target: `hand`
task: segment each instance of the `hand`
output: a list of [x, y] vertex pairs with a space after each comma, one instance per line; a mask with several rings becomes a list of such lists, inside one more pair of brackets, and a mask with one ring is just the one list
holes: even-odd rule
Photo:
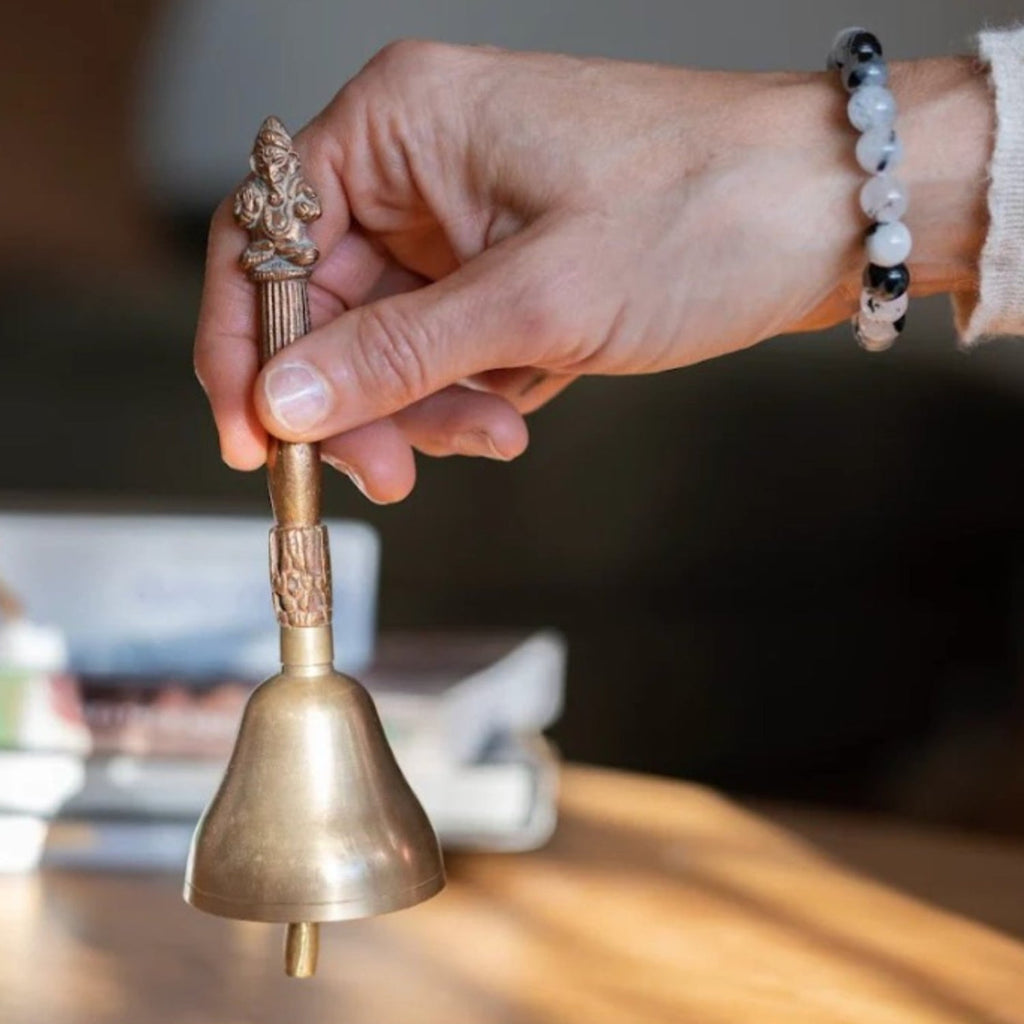
[[[307, 177], [320, 191], [325, 215], [310, 231], [323, 256], [310, 282], [314, 330], [258, 371], [254, 294], [236, 261], [247, 240], [224, 202], [213, 218], [196, 350], [196, 369], [210, 397], [227, 463], [255, 469], [265, 458], [267, 431], [286, 440], [320, 440], [324, 459], [344, 471], [375, 501], [394, 501], [408, 494], [415, 480], [414, 452], [513, 458], [528, 444], [524, 417], [581, 375], [647, 373], [686, 365], [784, 333], [828, 326], [855, 309], [863, 258], [856, 194], [864, 176], [851, 157], [856, 136], [845, 121], [845, 97], [831, 75], [722, 73], [406, 42], [382, 51], [296, 139]], [[986, 85], [967, 60], [948, 59], [893, 67], [907, 160], [902, 175], [910, 183], [917, 293], [971, 286], [983, 228], [983, 184], [991, 117]]]

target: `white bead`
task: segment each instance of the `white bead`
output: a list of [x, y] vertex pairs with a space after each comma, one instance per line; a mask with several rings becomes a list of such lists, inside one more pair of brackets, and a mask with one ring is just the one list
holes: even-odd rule
[[867, 251], [870, 262], [883, 267], [893, 267], [905, 262], [911, 252], [912, 242], [910, 231], [902, 221], [875, 224], [867, 237]]
[[863, 186], [860, 193], [860, 204], [863, 211], [871, 220], [882, 223], [900, 220], [906, 212], [908, 205], [908, 198], [906, 189], [902, 182], [893, 176], [884, 174], [872, 177]]
[[906, 314], [909, 304], [909, 294], [905, 293], [896, 299], [888, 300], [881, 300], [866, 291], [861, 294], [860, 309], [863, 319], [880, 321], [887, 323], [894, 323], [902, 318]]
[[899, 331], [890, 323], [874, 320], [870, 320], [858, 314], [853, 320], [853, 332], [859, 344], [868, 351], [875, 352], [880, 352], [890, 348], [899, 335]]
[[895, 99], [891, 91], [887, 87], [876, 85], [866, 85], [856, 90], [851, 96], [847, 109], [849, 119], [854, 128], [862, 132], [880, 128], [891, 128], [896, 118], [897, 111]]
[[856, 157], [859, 164], [865, 171], [874, 174], [895, 169], [901, 161], [903, 153], [902, 145], [892, 128], [879, 128], [865, 132], [858, 140], [856, 147]]
[[873, 58], [868, 60], [852, 62], [842, 68], [840, 73], [842, 82], [847, 91], [851, 93], [869, 86], [886, 86], [888, 82], [888, 67], [886, 62], [879, 58]]

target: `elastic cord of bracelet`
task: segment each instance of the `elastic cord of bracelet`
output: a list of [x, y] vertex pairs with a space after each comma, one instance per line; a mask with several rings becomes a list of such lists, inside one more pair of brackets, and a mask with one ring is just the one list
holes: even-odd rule
[[905, 185], [892, 173], [902, 160], [903, 149], [894, 127], [897, 113], [896, 101], [888, 86], [888, 70], [878, 38], [864, 28], [846, 28], [837, 35], [828, 58], [828, 68], [839, 71], [843, 85], [850, 94], [847, 109], [850, 122], [861, 134], [855, 147], [858, 164], [872, 176], [860, 190], [860, 207], [872, 223], [865, 235], [868, 263], [864, 273], [859, 308], [852, 321], [853, 333], [862, 347], [875, 353], [889, 348], [905, 327], [910, 275], [906, 262], [912, 247], [911, 233], [901, 219], [907, 211], [908, 197]]

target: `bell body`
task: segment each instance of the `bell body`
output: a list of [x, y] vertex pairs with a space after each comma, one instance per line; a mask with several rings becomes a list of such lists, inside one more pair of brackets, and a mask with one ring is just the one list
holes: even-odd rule
[[443, 864], [434, 829], [395, 761], [370, 696], [360, 684], [325, 665], [286, 668], [256, 689], [247, 704], [234, 750], [219, 790], [199, 823], [191, 847], [184, 890], [185, 900], [198, 909], [225, 917], [264, 922], [325, 922], [382, 914], [411, 906], [432, 896], [445, 885]]

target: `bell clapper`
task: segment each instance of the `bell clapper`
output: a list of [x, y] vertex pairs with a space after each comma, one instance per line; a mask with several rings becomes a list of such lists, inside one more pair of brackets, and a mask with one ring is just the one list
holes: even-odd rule
[[316, 972], [319, 946], [319, 925], [312, 922], [288, 923], [285, 941], [285, 969], [288, 976], [301, 979], [312, 977]]

